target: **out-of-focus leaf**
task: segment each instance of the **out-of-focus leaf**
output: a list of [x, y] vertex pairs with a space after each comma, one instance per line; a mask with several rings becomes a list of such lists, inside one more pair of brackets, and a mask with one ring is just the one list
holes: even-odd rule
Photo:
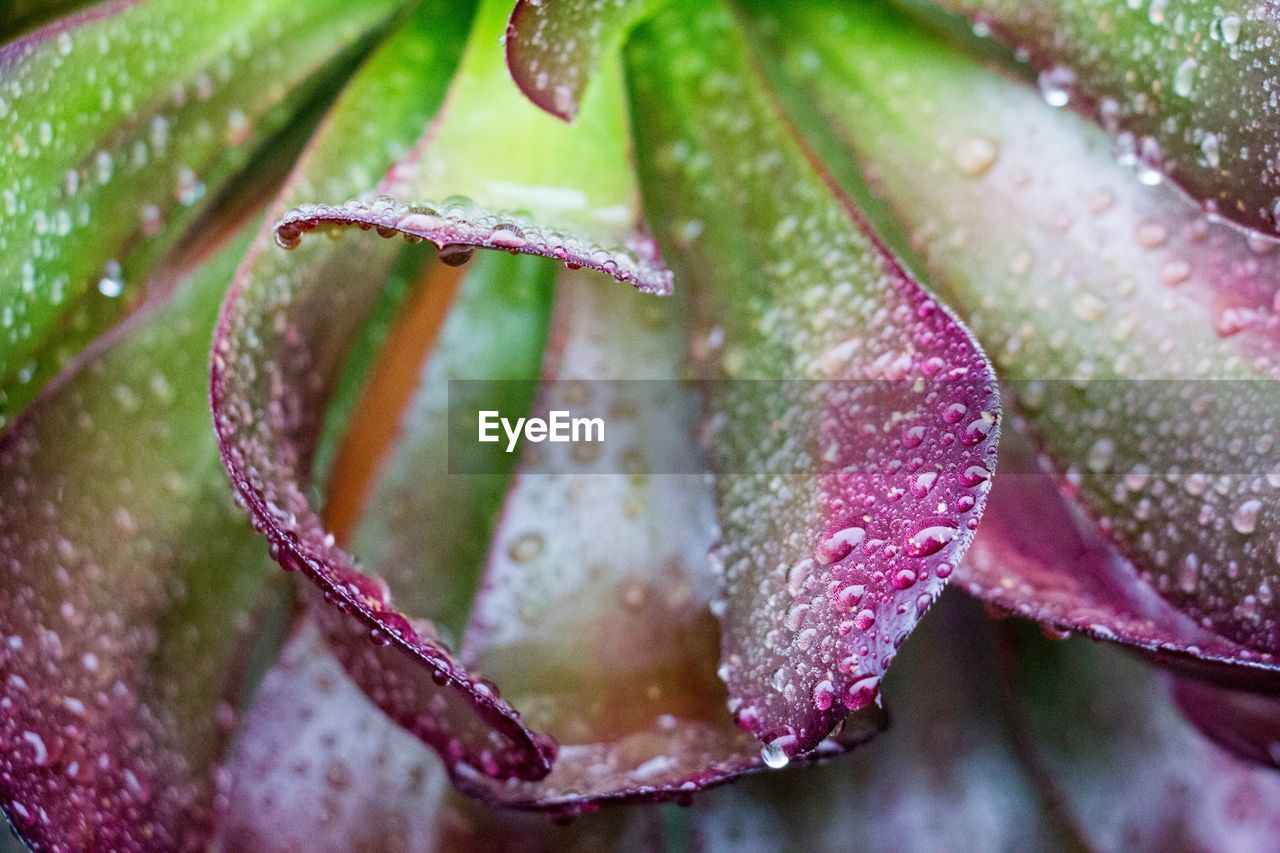
[[160, 253], [181, 236], [207, 202], [247, 160], [256, 146], [290, 121], [312, 95], [323, 70], [386, 20], [397, 4], [384, 0], [350, 6], [337, 0], [264, 0], [232, 5], [211, 0], [157, 0], [147, 3], [115, 2], [52, 25], [0, 49], [0, 265], [0, 419], [12, 418], [75, 351], [146, 295], [142, 290]]
[[[215, 419], [230, 474], [284, 567], [304, 570], [333, 606], [317, 614], [343, 664], [382, 709], [440, 751], [453, 771], [463, 764], [484, 775], [536, 779], [548, 773], [555, 746], [520, 723], [519, 714], [454, 659], [433, 626], [411, 623], [401, 614], [383, 580], [364, 574], [324, 525], [305, 492], [319, 419], [350, 345], [378, 292], [379, 276], [395, 253], [385, 240], [348, 240], [345, 246], [308, 240], [301, 250], [327, 258], [324, 275], [317, 275], [313, 256], [296, 257], [280, 252], [260, 253], [230, 293], [215, 348], [213, 387]], [[454, 199], [435, 215], [420, 207], [407, 212], [386, 201], [295, 209], [276, 226], [276, 238], [285, 245], [300, 243], [301, 230], [321, 223], [374, 226], [387, 237], [403, 231], [413, 241], [434, 240], [448, 262], [464, 260], [475, 246], [498, 248], [514, 254], [546, 254], [572, 265], [596, 267], [644, 289], [665, 289], [671, 276], [656, 261], [650, 241], [638, 233], [634, 182], [626, 158], [625, 122], [616, 67], [612, 87], [596, 86], [593, 119], [569, 127], [533, 107], [510, 84], [497, 40], [505, 23], [505, 10], [494, 0], [484, 4], [449, 99], [469, 108], [446, 112], [425, 134], [416, 153], [393, 169], [380, 189], [437, 188], [442, 196], [463, 188], [486, 202]], [[515, 220], [572, 228], [573, 237], [506, 226]], [[504, 284], [513, 308], [531, 280], [518, 277]], [[510, 221], [482, 211], [526, 207]], [[503, 123], [504, 135], [491, 132], [495, 120]], [[347, 195], [321, 190], [310, 197]]]
[[940, 590], [977, 526], [995, 454], [998, 399], [990, 366], [964, 328], [896, 264], [780, 112], [768, 85], [748, 63], [739, 33], [723, 5], [682, 2], [637, 29], [627, 49], [638, 159], [652, 219], [691, 299], [695, 361], [708, 386], [710, 459], [717, 473], [718, 561], [723, 564], [722, 665], [737, 723], [765, 741], [765, 757], [774, 767], [817, 746], [848, 713], [876, 701], [880, 679], [900, 644]]
[[995, 674], [997, 659], [992, 633], [979, 605], [948, 592], [908, 640], [885, 682], [893, 724], [890, 730], [853, 754], [821, 768], [791, 775], [748, 780], [697, 799], [691, 812], [692, 850], [731, 849], [754, 853], [787, 849], [831, 853], [849, 850], [1011, 851], [1069, 849], [1074, 835], [1033, 769], [1025, 764], [1008, 721], [1009, 700]]
[[266, 679], [253, 708], [243, 722], [229, 772], [228, 806], [219, 837], [227, 850], [310, 851], [391, 850], [418, 853], [437, 851], [584, 853], [601, 850], [654, 851], [661, 848], [654, 811], [631, 810], [581, 817], [565, 828], [542, 816], [486, 809], [450, 792], [443, 766], [422, 742], [390, 721], [365, 695], [327, 650], [315, 626], [303, 626]]
[[0, 10], [0, 42], [6, 41], [43, 23], [87, 5], [91, 0], [8, 0]]
[[[1052, 622], [1141, 645], [1271, 668], [1280, 649], [1280, 572], [1274, 425], [1279, 422], [1276, 295], [1280, 287], [1280, 258], [1223, 225], [1211, 225], [1164, 187], [1143, 187], [1112, 159], [1104, 134], [1073, 113], [1053, 110], [1015, 81], [964, 56], [880, 5], [817, 1], [775, 8], [751, 1], [763, 55], [778, 50], [780, 73], [798, 90], [789, 101], [830, 159], [861, 164], [894, 217], [905, 227], [931, 278], [966, 317], [1006, 378], [1016, 381], [1015, 400], [1072, 501], [1085, 509], [1097, 532], [1076, 534], [1031, 511], [996, 522], [984, 538], [994, 550], [990, 560], [973, 561], [969, 587], [999, 604]], [[1009, 504], [1047, 505], [1039, 467], [1025, 462], [1003, 467], [1003, 477], [1025, 482], [1034, 498], [1011, 494]], [[1089, 548], [1091, 569], [1076, 573], [1072, 548]], [[840, 175], [848, 186], [865, 186], [853, 165]], [[1144, 607], [1176, 607], [1173, 621]], [[1082, 589], [1074, 604], [1063, 596], [1070, 588]]]
[[214, 775], [234, 713], [237, 668], [243, 639], [269, 573], [265, 551], [233, 503], [210, 430], [205, 389], [208, 339], [225, 284], [248, 241], [240, 238], [178, 290], [161, 309], [139, 317], [92, 349], [0, 438], [0, 667], [6, 676], [0, 695], [0, 803], [19, 832], [40, 850], [198, 848], [211, 830]]
[[1251, 650], [1206, 628], [1158, 594], [1111, 545], [1079, 505], [1063, 494], [1051, 465], [1036, 456], [1030, 438], [1012, 426], [1004, 434], [1001, 451], [1002, 472], [989, 497], [988, 514], [969, 554], [957, 573], [957, 582], [975, 595], [1000, 608], [1034, 620], [1056, 631], [1080, 631], [1098, 639], [1118, 641], [1140, 648], [1191, 673], [1245, 683], [1276, 684], [1280, 658]]
[[525, 95], [542, 109], [566, 121], [573, 121], [591, 75], [597, 70], [604, 52], [615, 47], [626, 30], [651, 8], [657, 5], [658, 0], [552, 0], [517, 0], [508, 25], [505, 42], [507, 62], [513, 78]]
[[1079, 637], [1056, 644], [1025, 624], [1009, 651], [1012, 656], [1011, 690], [1022, 697], [1023, 721], [1029, 752], [1052, 781], [1092, 850], [1195, 851], [1208, 849], [1246, 853], [1272, 848], [1280, 834], [1280, 774], [1234, 756], [1207, 739], [1183, 718], [1168, 692], [1167, 675], [1129, 656]]
[[1280, 107], [1272, 93], [1280, 83], [1274, 58], [1276, 41], [1280, 34], [1280, 11], [1273, 4], [1230, 0], [1212, 3], [1177, 0], [1117, 3], [1110, 0], [1053, 0], [1029, 4], [1018, 0], [929, 0], [972, 19], [977, 26], [1012, 45], [1039, 70], [1043, 99], [1058, 107], [1069, 103], [1095, 116], [1115, 139], [1119, 157], [1137, 167], [1145, 182], [1157, 181], [1162, 172], [1206, 209], [1238, 224], [1272, 235], [1280, 233]]
[[1173, 684], [1173, 696], [1184, 715], [1208, 737], [1227, 749], [1260, 764], [1280, 769], [1280, 700], [1277, 696], [1233, 689], [1197, 679], [1181, 677]]
[[1214, 745], [1182, 719], [1155, 671], [1120, 651], [1079, 638], [1058, 644], [1038, 636], [1032, 627], [1004, 628], [996, 637], [974, 604], [946, 597], [912, 637], [887, 679], [895, 724], [890, 731], [848, 758], [792, 779], [752, 779], [696, 800], [690, 817], [696, 849], [778, 850], [921, 849], [946, 851], [1115, 850], [1156, 853], [1207, 850], [1250, 851], [1274, 847], [1280, 812], [1280, 774], [1242, 761]]
[[511, 85], [499, 41], [505, 22], [504, 0], [485, 0], [449, 97], [453, 108], [423, 137], [414, 155], [396, 167], [375, 196], [340, 205], [304, 205], [286, 215], [277, 226], [277, 237], [284, 246], [298, 246], [302, 232], [323, 226], [356, 226], [392, 237], [397, 233], [433, 243], [448, 262], [462, 263], [476, 247], [552, 257], [569, 265], [593, 268], [650, 292], [668, 292], [672, 277], [657, 258], [656, 247], [640, 228], [637, 190], [628, 159], [626, 114], [617, 59], [605, 63], [587, 100], [587, 114], [570, 128], [536, 107]]

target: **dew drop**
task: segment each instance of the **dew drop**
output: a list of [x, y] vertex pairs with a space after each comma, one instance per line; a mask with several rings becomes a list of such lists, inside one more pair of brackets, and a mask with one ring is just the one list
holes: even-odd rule
[[1175, 93], [1183, 97], [1190, 97], [1194, 89], [1195, 77], [1198, 65], [1195, 59], [1187, 58], [1180, 63], [1175, 72], [1173, 86]]
[[1255, 531], [1263, 503], [1257, 499], [1248, 499], [1237, 506], [1231, 515], [1231, 524], [1237, 532], [1247, 535]]
[[1046, 103], [1054, 107], [1064, 107], [1069, 103], [1076, 80], [1074, 72], [1064, 66], [1057, 66], [1041, 72], [1038, 78], [1038, 85], [1042, 96]]
[[904, 540], [904, 552], [910, 557], [925, 557], [936, 553], [944, 548], [955, 536], [958, 530], [955, 526], [948, 524], [932, 523], [920, 528]]

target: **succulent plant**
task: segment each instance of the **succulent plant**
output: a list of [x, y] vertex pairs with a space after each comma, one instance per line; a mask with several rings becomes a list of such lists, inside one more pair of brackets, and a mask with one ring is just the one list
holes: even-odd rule
[[[1280, 310], [1277, 16], [1272, 4], [1181, 0], [902, 0], [241, 0], [18, 0], [0, 12], [0, 803], [16, 838], [34, 850], [1026, 850], [1271, 850], [1280, 842], [1280, 455]], [[599, 438], [543, 441], [568, 410], [595, 413]]]

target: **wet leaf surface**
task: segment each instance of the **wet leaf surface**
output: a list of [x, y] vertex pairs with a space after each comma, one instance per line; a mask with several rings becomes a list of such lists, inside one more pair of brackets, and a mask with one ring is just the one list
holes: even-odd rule
[[[1276, 476], [1273, 427], [1280, 415], [1275, 392], [1277, 254], [1229, 228], [1207, 222], [1166, 187], [1145, 187], [1114, 160], [1104, 134], [1074, 114], [1054, 110], [1015, 81], [970, 59], [894, 14], [876, 7], [817, 3], [761, 12], [755, 33], [783, 53], [777, 70], [801, 93], [790, 102], [814, 108], [799, 118], [830, 160], [850, 160], [868, 170], [897, 236], [987, 346], [1064, 493], [1092, 520], [1093, 532], [1074, 532], [1069, 509], [1049, 510], [1062, 526], [1013, 506], [1029, 499], [1011, 493], [1009, 516], [992, 524], [990, 560], [975, 562], [971, 588], [1007, 607], [1136, 644], [1272, 667], [1277, 650], [1280, 519], [1273, 510]], [[1028, 475], [1030, 501], [1048, 507], [1041, 480]], [[845, 186], [866, 188], [856, 164], [840, 174]], [[1090, 569], [1071, 574], [1080, 550], [1088, 550]], [[1005, 477], [1040, 472], [1032, 458]], [[785, 50], [779, 34], [814, 51]]]
[[1039, 70], [1039, 87], [1045, 101], [1056, 106], [1072, 105], [1095, 116], [1114, 139], [1118, 156], [1135, 168], [1144, 182], [1158, 181], [1162, 173], [1206, 209], [1230, 221], [1273, 236], [1280, 232], [1280, 134], [1276, 129], [1280, 106], [1270, 94], [1280, 82], [1274, 60], [1275, 40], [1280, 31], [1280, 12], [1273, 5], [1232, 0], [1210, 4], [1164, 0], [1119, 4], [1102, 0], [1060, 0], [1032, 5], [1012, 0], [942, 0], [938, 5], [967, 16], [985, 31], [1007, 42]]
[[247, 241], [241, 238], [177, 291], [171, 300], [98, 344], [0, 438], [0, 637], [0, 667], [6, 675], [0, 698], [0, 798], [17, 831], [40, 849], [197, 849], [211, 832], [215, 771], [233, 715], [241, 643], [270, 572], [265, 550], [233, 503], [209, 427], [205, 382], [208, 338], [224, 287]]
[[574, 119], [591, 75], [596, 71], [606, 50], [615, 48], [624, 31], [649, 9], [657, 4], [656, 0], [562, 0], [546, 3], [541, 0], [517, 0], [506, 33], [507, 62], [514, 80], [528, 98], [544, 110], [567, 121]]
[[145, 286], [157, 261], [260, 145], [299, 114], [325, 69], [341, 57], [352, 58], [357, 43], [385, 21], [395, 5], [385, 0], [361, 4], [355, 11], [330, 0], [262, 0], [233, 7], [220, 3], [159, 1], [147, 3], [109, 2], [0, 47], [0, 133], [7, 142], [0, 152], [0, 384], [0, 426], [20, 410], [67, 359], [148, 295]]
[[719, 5], [680, 4], [638, 29], [627, 51], [638, 157], [652, 221], [690, 299], [695, 367], [707, 382], [710, 419], [705, 436], [716, 481], [719, 542], [715, 556], [726, 592], [716, 609], [722, 623], [722, 670], [738, 725], [762, 739], [766, 762], [775, 767], [817, 746], [848, 712], [877, 702], [880, 680], [899, 646], [944, 584], [976, 528], [994, 461], [998, 399], [989, 365], [966, 331], [878, 243], [849, 199], [838, 192], [771, 99], [770, 88], [749, 64], [733, 20]]

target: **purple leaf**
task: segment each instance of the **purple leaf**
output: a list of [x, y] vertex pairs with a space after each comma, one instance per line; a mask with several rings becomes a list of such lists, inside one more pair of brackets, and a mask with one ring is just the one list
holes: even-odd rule
[[1237, 690], [1197, 679], [1177, 678], [1172, 687], [1172, 694], [1183, 714], [1206, 736], [1224, 748], [1267, 767], [1280, 768], [1280, 697], [1243, 690]]
[[270, 574], [264, 550], [233, 504], [209, 429], [203, 378], [207, 370], [207, 342], [222, 290], [247, 241], [237, 240], [155, 311], [146, 312], [93, 346], [0, 437], [0, 711], [0, 803], [19, 834], [38, 849], [200, 849], [212, 830], [215, 773], [234, 715], [247, 635]]
[[717, 473], [718, 561], [723, 566], [722, 669], [738, 724], [764, 741], [766, 760], [776, 766], [817, 746], [847, 713], [878, 701], [878, 684], [899, 646], [941, 588], [973, 536], [994, 462], [999, 402], [990, 366], [965, 329], [897, 264], [784, 117], [767, 84], [746, 61], [740, 36], [727, 12], [679, 4], [635, 31], [628, 53], [638, 159], [653, 223], [691, 299], [695, 360], [709, 392], [709, 456]]

